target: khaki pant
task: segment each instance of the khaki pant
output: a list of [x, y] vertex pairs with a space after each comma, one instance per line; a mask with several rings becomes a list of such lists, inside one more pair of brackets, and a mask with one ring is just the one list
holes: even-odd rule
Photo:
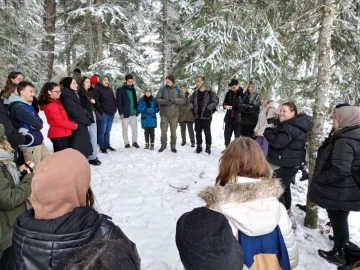
[[170, 126], [171, 139], [170, 142], [171, 147], [175, 147], [176, 143], [176, 138], [177, 140], [176, 133], [177, 125], [178, 121], [178, 117], [171, 117], [161, 116], [161, 121], [160, 125], [161, 131], [161, 144], [162, 146], [166, 146], [167, 144], [167, 134], [168, 126]]
[[194, 123], [192, 122], [183, 122], [179, 123], [181, 131], [182, 142], [185, 143], [186, 143], [186, 128], [188, 129], [189, 137], [190, 137], [190, 141], [191, 143], [195, 143], [194, 128]]
[[25, 162], [30, 161], [32, 161], [35, 165], [33, 169], [35, 170], [35, 169], [42, 159], [43, 160], [46, 156], [50, 155], [50, 153], [44, 143], [41, 143], [43, 144], [33, 147], [20, 147], [20, 149], [23, 153], [25, 161]]
[[138, 134], [137, 123], [137, 117], [135, 116], [130, 116], [129, 118], [125, 118], [121, 120], [122, 124], [122, 133], [125, 146], [127, 144], [129, 144], [128, 131], [128, 126], [130, 125], [132, 132], [132, 143], [138, 142], [137, 141]]

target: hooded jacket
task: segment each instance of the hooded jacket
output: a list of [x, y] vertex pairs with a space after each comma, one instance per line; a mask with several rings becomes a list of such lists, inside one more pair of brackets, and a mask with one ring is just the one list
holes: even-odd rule
[[98, 213], [93, 209], [87, 206], [87, 195], [90, 185], [91, 172], [87, 159], [77, 151], [72, 149], [66, 149], [49, 156], [42, 160], [36, 169], [31, 186], [32, 192], [29, 200], [34, 208], [22, 214], [16, 221], [13, 239], [15, 269], [23, 270], [42, 269], [60, 269], [68, 260], [70, 256], [84, 245], [96, 239], [124, 239], [135, 253], [136, 247], [117, 226], [112, 223], [109, 217]]
[[318, 150], [315, 169], [310, 188], [310, 192], [311, 200], [318, 205], [323, 208], [334, 211], [342, 210], [343, 211], [360, 211], [360, 190], [353, 178], [352, 175], [358, 171], [360, 167], [360, 126], [347, 127], [341, 130], [324, 142]]
[[262, 137], [265, 130], [267, 127], [271, 127], [271, 125], [273, 125], [268, 123], [268, 119], [271, 119], [276, 117], [277, 116], [276, 109], [277, 109], [275, 105], [276, 104], [270, 103], [261, 106], [260, 108], [260, 112], [257, 125], [256, 126], [254, 132], [259, 134]]
[[305, 161], [306, 151], [306, 144], [307, 138], [306, 134], [311, 131], [312, 125], [312, 117], [305, 115], [299, 115], [296, 117], [283, 122], [275, 128], [266, 128], [264, 132], [264, 136], [269, 144], [269, 148], [267, 158], [268, 162], [274, 165], [281, 167], [290, 168], [294, 168], [301, 165]]
[[160, 116], [170, 117], [178, 117], [179, 115], [179, 108], [180, 106], [185, 104], [187, 102], [186, 101], [179, 91], [177, 91], [175, 86], [170, 86], [166, 85], [164, 90], [162, 86], [159, 91], [157, 93], [155, 99], [158, 104], [160, 108]]
[[96, 102], [99, 104], [100, 108], [99, 114], [101, 115], [104, 113], [110, 115], [114, 115], [116, 111], [116, 102], [114, 94], [112, 88], [104, 86], [103, 84], [99, 82], [94, 87], [93, 92], [93, 96]]
[[202, 191], [199, 195], [206, 203], [210, 209], [217, 211], [226, 216], [232, 228], [234, 236], [240, 240], [247, 238], [246, 244], [251, 243], [249, 246], [242, 244], [245, 259], [245, 263], [249, 269], [265, 269], [263, 268], [256, 268], [262, 265], [267, 265], [267, 269], [289, 269], [289, 264], [292, 269], [296, 267], [298, 263], [298, 248], [295, 239], [290, 220], [285, 208], [277, 199], [283, 194], [283, 189], [278, 179], [254, 179], [243, 177], [238, 177], [237, 183], [230, 183], [224, 186], [209, 187]]
[[[156, 128], [157, 126], [157, 115], [156, 115], [159, 111], [159, 107], [157, 103], [155, 102], [155, 98], [152, 96], [150, 96], [149, 105], [150, 103], [150, 108], [148, 108], [145, 100], [145, 96], [144, 96], [139, 100], [138, 105], [138, 112], [141, 113], [141, 126], [143, 129], [148, 128]], [[148, 109], [152, 109], [152, 113], [148, 113]]]

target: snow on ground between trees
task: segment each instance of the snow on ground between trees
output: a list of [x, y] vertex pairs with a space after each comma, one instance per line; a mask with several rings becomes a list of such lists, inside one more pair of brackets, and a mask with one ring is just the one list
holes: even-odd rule
[[[198, 154], [194, 153], [195, 148], [191, 148], [189, 139], [186, 146], [181, 146], [180, 128], [177, 129], [177, 154], [171, 153], [169, 145], [163, 153], [156, 152], [160, 146], [160, 127], [155, 130], [155, 151], [144, 150], [144, 134], [140, 126], [140, 116], [138, 120], [138, 141], [140, 149], [125, 149], [122, 137], [121, 122], [117, 114], [111, 134], [111, 145], [118, 150], [114, 153], [102, 154], [97, 155], [103, 164], [97, 167], [92, 166], [92, 187], [96, 197], [96, 210], [112, 217], [114, 221], [137, 246], [142, 262], [142, 269], [149, 270], [183, 270], [175, 243], [176, 221], [184, 213], [204, 204], [196, 195], [207, 186], [214, 185], [217, 172], [219, 158], [224, 147], [223, 126], [224, 112], [218, 112], [213, 115], [212, 130], [212, 155], [204, 153]], [[299, 270], [312, 269], [323, 270], [336, 269], [335, 265], [329, 264], [317, 255], [317, 249], [331, 249], [333, 244], [326, 235], [322, 235], [319, 229], [313, 230], [302, 226], [305, 214], [294, 205], [306, 203], [307, 181], [301, 182], [297, 181], [296, 186], [292, 185], [293, 202], [291, 219], [296, 225], [295, 233], [300, 253]], [[350, 240], [360, 246], [360, 213], [351, 213], [349, 218], [350, 230]], [[322, 227], [328, 221], [326, 211], [320, 208], [319, 215], [319, 222]], [[49, 139], [45, 139], [46, 145], [52, 152], [52, 145]], [[45, 138], [47, 134], [48, 126], [45, 124], [43, 132]], [[45, 117], [41, 111], [41, 118], [46, 122]]]

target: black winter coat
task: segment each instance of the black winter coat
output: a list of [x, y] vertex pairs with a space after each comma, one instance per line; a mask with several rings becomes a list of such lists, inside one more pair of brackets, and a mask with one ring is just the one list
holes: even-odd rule
[[118, 111], [119, 115], [124, 115], [124, 118], [129, 118], [130, 116], [130, 100], [128, 95], [127, 90], [131, 90], [133, 98], [135, 111], [138, 107], [138, 104], [135, 87], [134, 86], [130, 88], [126, 85], [122, 85], [124, 86], [118, 88], [116, 98]]
[[318, 151], [315, 169], [310, 190], [311, 200], [322, 208], [335, 211], [339, 210], [348, 211], [360, 211], [360, 189], [357, 185], [352, 176], [353, 173], [358, 171], [360, 167], [360, 125], [353, 127], [348, 127], [341, 130], [325, 141]]
[[212, 120], [212, 114], [214, 113], [219, 102], [219, 98], [218, 97], [213, 91], [205, 90], [203, 101], [201, 114], [199, 116], [198, 107], [198, 94], [199, 90], [196, 90], [190, 97], [189, 99], [190, 105], [192, 108], [194, 119], [208, 120]]
[[312, 123], [312, 117], [305, 115], [299, 115], [298, 117], [290, 119], [285, 121], [275, 128], [266, 128], [264, 132], [264, 136], [268, 142], [269, 146], [267, 158], [268, 162], [279, 167], [292, 168], [300, 166], [305, 160], [306, 153], [306, 149], [305, 145], [307, 140], [306, 132], [307, 133], [311, 131]]
[[102, 110], [98, 112], [102, 115], [104, 113], [110, 115], [114, 115], [116, 111], [116, 102], [114, 94], [112, 88], [108, 87], [106, 87], [103, 85], [99, 83], [97, 83], [94, 87], [93, 92], [93, 96], [97, 103], [99, 103], [101, 109]]
[[250, 101], [250, 95], [258, 95], [260, 94], [256, 92], [253, 92], [252, 94], [248, 91], [246, 91], [241, 98], [238, 99], [235, 105], [235, 110], [240, 111], [241, 111], [241, 124], [246, 125], [251, 125], [256, 126], [258, 121], [258, 117], [260, 112], [260, 106], [261, 106], [260, 102], [255, 103], [257, 104], [252, 104]]
[[79, 98], [73, 90], [64, 88], [60, 97], [60, 100], [64, 107], [67, 113], [70, 120], [74, 121], [78, 125], [78, 129], [73, 131], [70, 141], [71, 147], [72, 148], [81, 152], [85, 156], [87, 157], [91, 155], [93, 151], [90, 139], [88, 128], [94, 122], [93, 115], [93, 110], [90, 102], [83, 92], [78, 92]]
[[63, 268], [76, 251], [81, 250], [82, 247], [91, 241], [105, 239], [119, 239], [126, 242], [138, 260], [138, 269], [140, 270], [140, 259], [135, 245], [123, 232], [119, 227], [114, 224], [108, 216], [100, 214], [94, 210], [88, 207], [81, 207], [73, 209], [73, 211], [58, 218], [50, 220], [36, 220], [34, 217], [34, 211], [31, 209], [23, 213], [17, 220], [15, 224], [13, 238], [13, 251], [14, 253], [13, 270], [59, 270]]
[[9, 113], [7, 109], [5, 107], [1, 101], [0, 104], [0, 123], [3, 124], [5, 130], [5, 134], [7, 138], [11, 145], [14, 149], [21, 145], [25, 143], [25, 137], [15, 129], [9, 117]]
[[[229, 118], [231, 118], [232, 113], [234, 113], [235, 122], [238, 123], [242, 122], [241, 121], [241, 112], [238, 107], [237, 104], [238, 99], [243, 97], [243, 90], [242, 88], [238, 88], [240, 89], [236, 92], [235, 93], [231, 90], [230, 90], [227, 92], [223, 102], [223, 107], [225, 108], [226, 105], [231, 106], [234, 108], [231, 110], [227, 110], [224, 118], [224, 122], [227, 123]], [[236, 97], [234, 100], [234, 95], [236, 95]]]

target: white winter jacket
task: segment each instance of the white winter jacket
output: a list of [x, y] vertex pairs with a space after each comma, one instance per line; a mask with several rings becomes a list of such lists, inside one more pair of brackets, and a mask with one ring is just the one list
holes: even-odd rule
[[202, 191], [199, 195], [207, 204], [209, 208], [219, 212], [226, 216], [232, 228], [235, 237], [238, 237], [238, 230], [248, 236], [259, 236], [271, 233], [279, 225], [288, 253], [291, 268], [293, 269], [297, 266], [299, 258], [297, 245], [294, 233], [292, 229], [292, 225], [285, 208], [278, 200], [284, 191], [279, 179], [266, 179], [262, 180], [243, 177], [238, 177], [237, 183], [230, 183], [224, 186], [209, 187]]
[[275, 104], [273, 103], [268, 103], [270, 104], [263, 105], [260, 107], [260, 111], [259, 115], [258, 122], [254, 130], [254, 131], [256, 135], [256, 131], [260, 136], [263, 136], [263, 134], [266, 128], [273, 126], [270, 124], [268, 124], [267, 120], [271, 118], [275, 118], [277, 115], [276, 109], [277, 109]]

